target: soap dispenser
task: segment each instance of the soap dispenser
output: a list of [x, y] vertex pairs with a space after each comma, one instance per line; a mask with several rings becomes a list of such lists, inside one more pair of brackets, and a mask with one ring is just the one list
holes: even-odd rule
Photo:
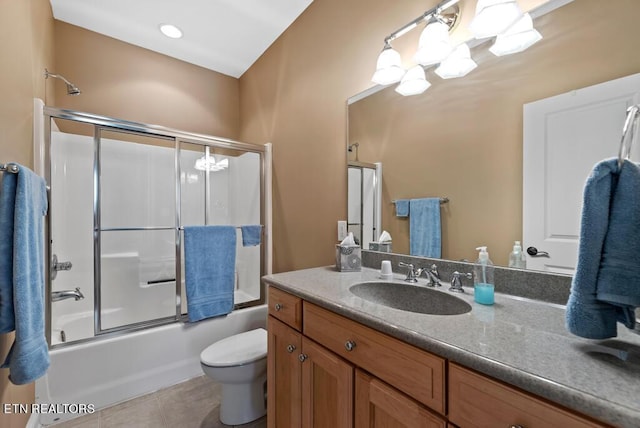
[[520, 241], [515, 241], [512, 251], [509, 256], [509, 262], [508, 266], [512, 268], [516, 268], [525, 269], [526, 267], [526, 257], [522, 250]]
[[475, 249], [479, 251], [478, 259], [474, 265], [474, 301], [481, 304], [488, 305], [494, 304], [494, 266], [489, 257], [486, 246], [482, 246]]

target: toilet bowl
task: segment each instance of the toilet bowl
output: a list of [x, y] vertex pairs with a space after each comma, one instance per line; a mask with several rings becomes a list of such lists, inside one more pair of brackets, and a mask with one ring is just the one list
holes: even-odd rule
[[262, 328], [253, 330], [228, 337], [212, 344], [203, 351], [200, 356], [201, 366], [205, 374], [222, 385], [222, 395], [220, 409], [220, 419], [222, 423], [229, 425], [241, 425], [257, 419], [266, 414], [266, 381], [267, 331]]

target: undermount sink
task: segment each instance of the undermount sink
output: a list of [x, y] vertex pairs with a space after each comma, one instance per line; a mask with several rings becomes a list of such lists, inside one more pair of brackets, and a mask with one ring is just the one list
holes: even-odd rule
[[472, 308], [467, 302], [455, 296], [421, 286], [409, 284], [393, 282], [364, 282], [353, 285], [348, 289], [351, 293], [365, 300], [378, 304], [401, 310], [418, 313], [436, 315], [457, 315], [469, 312]]

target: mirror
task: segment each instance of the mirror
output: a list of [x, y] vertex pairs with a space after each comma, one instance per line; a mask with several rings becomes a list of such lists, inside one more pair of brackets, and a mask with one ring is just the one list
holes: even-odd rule
[[640, 72], [637, 37], [634, 30], [640, 17], [640, 2], [633, 0], [602, 1], [598, 0], [576, 0], [536, 19], [533, 24], [545, 38], [524, 52], [504, 57], [495, 57], [488, 50], [490, 43], [484, 43], [472, 49], [472, 57], [478, 64], [478, 68], [460, 79], [441, 80], [431, 69], [427, 69], [427, 79], [433, 85], [421, 95], [404, 97], [394, 91], [395, 84], [365, 97], [353, 96], [348, 105], [348, 144], [359, 143], [359, 160], [383, 163], [385, 172], [381, 188], [382, 228], [390, 233], [393, 239], [393, 252], [409, 254], [409, 221], [395, 216], [393, 200], [444, 196], [450, 200], [441, 207], [442, 259], [475, 261], [477, 246], [487, 245], [495, 265], [506, 266], [514, 241], [523, 239], [523, 105], [535, 101]]

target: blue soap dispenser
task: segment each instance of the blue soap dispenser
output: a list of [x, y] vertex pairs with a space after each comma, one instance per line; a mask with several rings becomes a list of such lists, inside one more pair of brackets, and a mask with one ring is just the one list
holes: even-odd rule
[[494, 305], [494, 266], [489, 257], [486, 246], [482, 246], [475, 249], [479, 251], [478, 259], [474, 265], [474, 298], [475, 302], [486, 305]]

